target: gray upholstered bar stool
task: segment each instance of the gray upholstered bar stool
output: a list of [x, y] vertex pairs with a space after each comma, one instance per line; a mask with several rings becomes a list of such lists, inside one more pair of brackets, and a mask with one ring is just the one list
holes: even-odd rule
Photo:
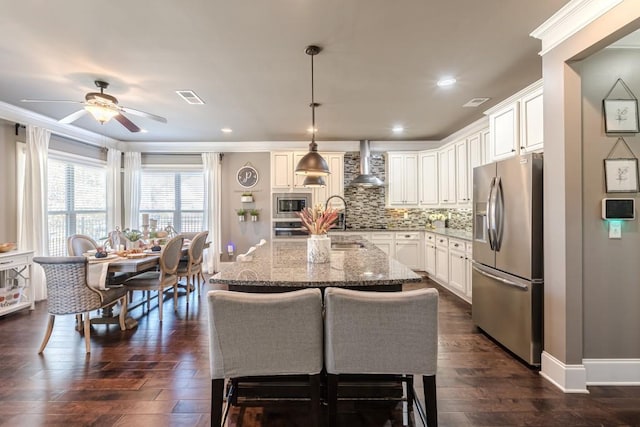
[[86, 281], [87, 259], [83, 256], [75, 257], [35, 257], [34, 262], [42, 266], [46, 275], [47, 297], [47, 302], [49, 318], [46, 332], [38, 353], [43, 352], [50, 338], [55, 320], [55, 316], [70, 314], [84, 314], [84, 331], [86, 352], [90, 354], [90, 321], [89, 312], [110, 306], [119, 301], [121, 302], [119, 321], [121, 330], [125, 330], [124, 320], [127, 312], [126, 297], [126, 290], [122, 288], [114, 288], [103, 290], [96, 289], [89, 286]]
[[[312, 425], [317, 425], [320, 415], [320, 373], [323, 367], [323, 335], [322, 298], [319, 289], [305, 289], [291, 292], [258, 294], [219, 290], [208, 291], [208, 300], [210, 364], [212, 384], [211, 413], [211, 426], [220, 426], [223, 419], [223, 410], [224, 380], [260, 376], [280, 376], [309, 375]], [[227, 409], [234, 398], [227, 395]]]
[[332, 427], [337, 425], [338, 380], [344, 374], [407, 374], [407, 404], [412, 408], [413, 398], [412, 374], [418, 374], [423, 376], [427, 423], [429, 427], [437, 426], [436, 386], [435, 380], [437, 365], [438, 341], [438, 292], [434, 289], [422, 289], [404, 292], [368, 292], [329, 287], [325, 291], [324, 299], [325, 309], [325, 364], [328, 377], [328, 422]]

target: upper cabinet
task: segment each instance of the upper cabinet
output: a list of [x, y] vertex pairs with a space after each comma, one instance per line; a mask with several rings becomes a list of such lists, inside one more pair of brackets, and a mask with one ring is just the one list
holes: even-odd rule
[[387, 199], [388, 206], [403, 207], [414, 206], [418, 205], [418, 152], [390, 152], [387, 156], [387, 180], [388, 184]]
[[438, 161], [439, 171], [439, 204], [448, 205], [456, 204], [456, 172], [455, 145], [450, 145], [438, 152], [439, 162]]
[[465, 205], [470, 204], [472, 188], [470, 188], [470, 183], [469, 176], [471, 175], [470, 171], [469, 154], [471, 146], [470, 143], [470, 138], [466, 139], [455, 143], [456, 177], [455, 175], [456, 183], [456, 187], [457, 203], [460, 205]]
[[539, 151], [543, 149], [543, 96], [542, 81], [538, 81], [484, 113], [489, 115], [491, 160], [498, 160], [533, 151]]
[[429, 151], [419, 153], [419, 164], [418, 173], [419, 179], [418, 183], [419, 195], [419, 206], [430, 207], [437, 206], [439, 203], [438, 192], [438, 155], [436, 151]]
[[[295, 169], [299, 161], [307, 152], [271, 152], [271, 185], [272, 189], [277, 189], [281, 191], [302, 190], [306, 189], [303, 184], [305, 176], [295, 174]], [[320, 153], [328, 163], [331, 174], [325, 177], [326, 187], [322, 188], [313, 189], [314, 203], [324, 203], [329, 196], [334, 194], [343, 195], [344, 179], [344, 153], [324, 153]]]

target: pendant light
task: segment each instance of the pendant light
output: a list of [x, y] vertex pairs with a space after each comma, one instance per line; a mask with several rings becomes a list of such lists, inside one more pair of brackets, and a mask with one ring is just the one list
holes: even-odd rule
[[321, 51], [321, 48], [317, 46], [311, 45], [306, 48], [305, 53], [311, 56], [311, 104], [310, 104], [312, 111], [312, 139], [309, 145], [309, 151], [298, 163], [295, 172], [298, 175], [302, 175], [322, 177], [330, 174], [329, 168], [327, 162], [317, 151], [317, 145], [315, 141], [315, 134], [316, 130], [315, 123], [315, 108], [321, 104], [315, 103], [314, 96], [314, 76], [313, 57]]
[[325, 179], [321, 176], [316, 176], [306, 175], [304, 181], [303, 180], [303, 185], [304, 187], [313, 188], [322, 188], [326, 187]]

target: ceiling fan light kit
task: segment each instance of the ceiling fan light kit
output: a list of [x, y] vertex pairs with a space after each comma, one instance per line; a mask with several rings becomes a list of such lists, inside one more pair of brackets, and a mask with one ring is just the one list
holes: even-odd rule
[[[315, 110], [320, 104], [316, 103], [314, 99], [314, 76], [313, 57], [318, 54], [322, 49], [317, 46], [311, 45], [306, 48], [305, 53], [311, 57], [311, 96], [312, 100], [310, 105], [312, 110], [312, 139], [309, 145], [309, 152], [298, 162], [295, 173], [299, 175], [305, 175], [313, 177], [320, 177], [329, 175], [330, 173], [328, 165], [325, 159], [318, 153], [315, 138], [316, 127], [315, 124]], [[313, 185], [318, 186], [319, 180], [309, 180], [309, 186]], [[308, 181], [305, 178], [305, 183]]]

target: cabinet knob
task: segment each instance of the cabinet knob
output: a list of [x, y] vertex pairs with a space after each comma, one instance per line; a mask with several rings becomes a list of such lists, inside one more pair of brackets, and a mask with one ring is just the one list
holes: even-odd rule
[[515, 152], [516, 150], [515, 149], [511, 149], [511, 152]]
[[523, 150], [526, 148], [524, 146], [520, 146], [520, 149]]

